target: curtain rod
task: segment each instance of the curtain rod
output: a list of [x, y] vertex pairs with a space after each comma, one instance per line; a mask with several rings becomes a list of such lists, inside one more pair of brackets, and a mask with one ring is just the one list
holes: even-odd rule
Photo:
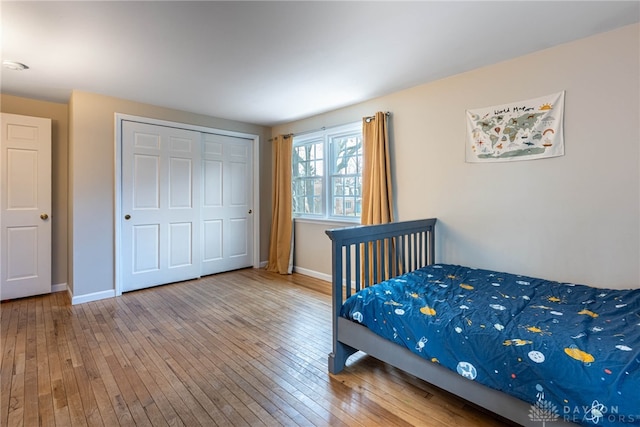
[[[344, 126], [347, 124], [342, 124], [326, 127], [322, 127], [317, 129], [313, 129], [301, 132], [296, 133], [292, 133], [281, 135], [286, 139], [294, 136], [298, 136], [310, 133], [321, 131], [338, 127]], [[375, 116], [367, 116], [363, 118], [367, 123], [373, 120], [375, 120]], [[384, 113], [387, 118], [392, 114], [388, 111]], [[273, 141], [273, 138], [270, 138], [269, 141]]]
[[[373, 120], [375, 120], [375, 116], [368, 116], [363, 118], [367, 123]], [[384, 113], [387, 118], [392, 114], [388, 111]]]

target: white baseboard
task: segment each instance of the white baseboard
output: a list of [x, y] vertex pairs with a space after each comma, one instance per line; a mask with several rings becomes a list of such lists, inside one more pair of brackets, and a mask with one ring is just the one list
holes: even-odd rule
[[69, 290], [72, 305], [84, 303], [94, 301], [115, 297], [115, 290], [110, 290], [92, 293], [83, 295], [75, 296], [71, 293], [71, 290]]
[[57, 292], [66, 291], [67, 289], [67, 283], [59, 283], [61, 284], [56, 284], [52, 285], [51, 292], [53, 293]]
[[[116, 297], [115, 290], [109, 290], [82, 295], [74, 296], [71, 290], [65, 283], [52, 286], [52, 292], [57, 292], [67, 290], [71, 300], [72, 305]], [[332, 275], [323, 273], [312, 270], [294, 266], [294, 272], [312, 277], [329, 282], [332, 280]], [[260, 267], [263, 268], [267, 266], [267, 261], [260, 262]]]
[[300, 274], [306, 275], [312, 277], [329, 282], [333, 281], [332, 280], [332, 275], [323, 273], [312, 270], [307, 269], [300, 267], [294, 266], [293, 271]]

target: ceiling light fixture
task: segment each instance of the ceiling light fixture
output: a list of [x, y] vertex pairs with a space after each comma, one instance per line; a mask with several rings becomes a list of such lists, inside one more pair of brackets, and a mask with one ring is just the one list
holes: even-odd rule
[[19, 71], [25, 70], [30, 68], [28, 66], [22, 63], [14, 61], [8, 60], [3, 60], [2, 63], [3, 67], [4, 67], [10, 70]]

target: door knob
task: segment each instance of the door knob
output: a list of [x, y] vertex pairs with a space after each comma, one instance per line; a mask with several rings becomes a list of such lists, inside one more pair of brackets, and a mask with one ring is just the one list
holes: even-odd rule
[[128, 220], [132, 217], [128, 214], [126, 214], [124, 217], [125, 220]]
[[252, 212], [251, 208], [248, 212], [250, 215]]
[[48, 218], [48, 214], [44, 213], [43, 212], [40, 216], [41, 219], [43, 220], [47, 220]]

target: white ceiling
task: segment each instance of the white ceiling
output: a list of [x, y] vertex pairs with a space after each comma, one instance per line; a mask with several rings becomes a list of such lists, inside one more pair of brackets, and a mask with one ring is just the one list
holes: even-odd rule
[[314, 115], [421, 84], [640, 21], [640, 1], [508, 1], [316, 2], [231, 1], [57, 2], [1, 1], [2, 58], [26, 63], [31, 69], [20, 72], [3, 69], [0, 75], [2, 93], [66, 103], [73, 89], [108, 95], [213, 116], [269, 126]]

